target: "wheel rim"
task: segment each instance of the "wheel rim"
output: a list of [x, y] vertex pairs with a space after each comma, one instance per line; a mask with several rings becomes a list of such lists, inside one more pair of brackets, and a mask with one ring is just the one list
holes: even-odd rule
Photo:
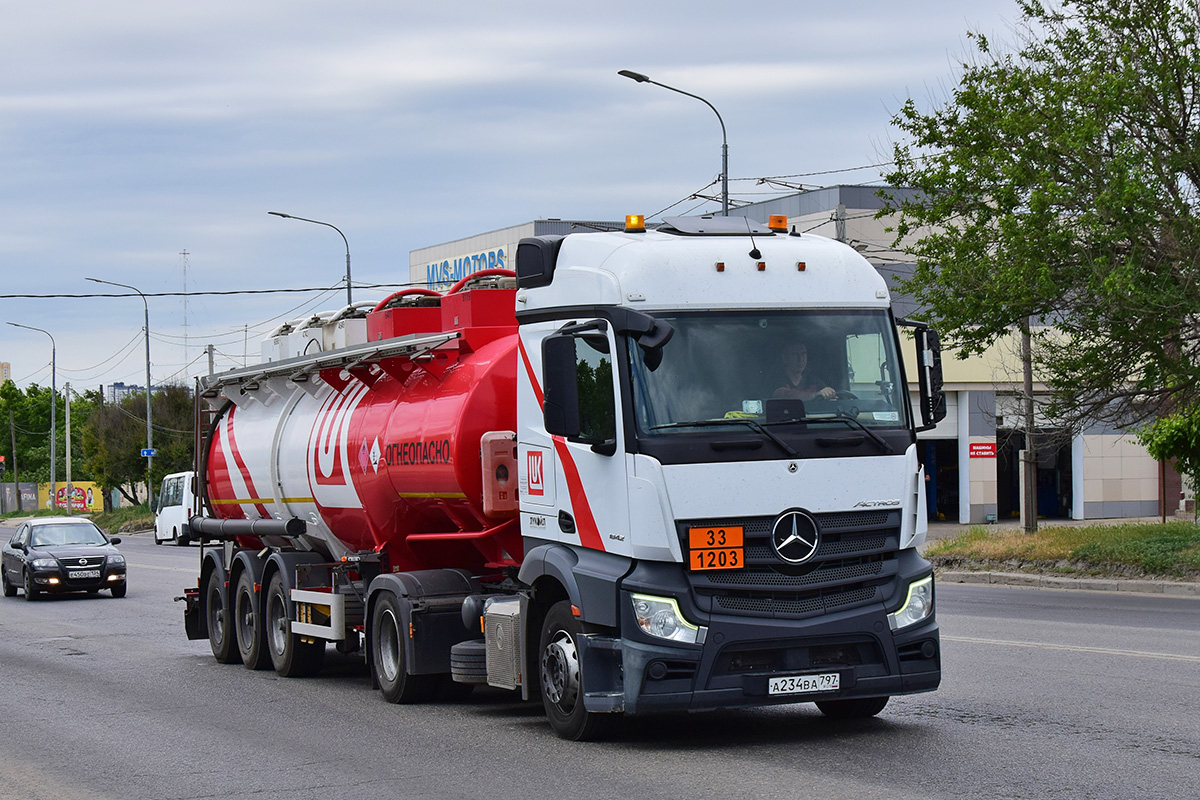
[[25, 594], [28, 596], [32, 596], [35, 592], [32, 583], [31, 573], [25, 572], [23, 581]]
[[238, 594], [235, 606], [240, 641], [247, 646], [253, 641], [254, 627], [254, 615], [252, 599], [248, 590], [243, 588]]
[[210, 590], [208, 599], [209, 621], [209, 628], [213, 633], [213, 637], [215, 641], [220, 642], [224, 641], [224, 621], [223, 606], [220, 593], [215, 586]]
[[580, 672], [577, 652], [574, 641], [566, 631], [557, 631], [547, 645], [542, 656], [542, 683], [547, 699], [556, 706], [564, 711], [570, 711], [575, 705], [579, 692], [579, 680]]
[[273, 592], [269, 600], [269, 608], [267, 620], [268, 630], [273, 651], [277, 654], [282, 655], [286, 649], [288, 630], [288, 622], [285, 605], [280, 592]]
[[391, 609], [385, 609], [380, 616], [380, 621], [377, 633], [378, 649], [378, 658], [377, 662], [381, 673], [388, 682], [395, 681], [399, 674], [400, 668], [400, 644], [398, 624], [394, 614]]

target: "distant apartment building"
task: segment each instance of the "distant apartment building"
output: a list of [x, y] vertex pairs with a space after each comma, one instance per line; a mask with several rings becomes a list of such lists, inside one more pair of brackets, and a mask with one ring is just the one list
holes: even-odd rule
[[[108, 385], [104, 393], [106, 402], [113, 403], [118, 403], [130, 395], [140, 394], [145, 391], [144, 387], [137, 385], [131, 385], [119, 382]], [[152, 387], [152, 392], [161, 391], [161, 387]]]
[[0, 362], [0, 384], [11, 379], [11, 364], [8, 362]]

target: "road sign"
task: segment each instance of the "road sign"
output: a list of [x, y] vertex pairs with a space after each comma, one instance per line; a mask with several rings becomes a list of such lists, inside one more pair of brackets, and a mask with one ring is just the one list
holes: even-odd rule
[[152, 448], [143, 448], [140, 452], [142, 457], [146, 457], [150, 458], [155, 457], [157, 453], [156, 449]]

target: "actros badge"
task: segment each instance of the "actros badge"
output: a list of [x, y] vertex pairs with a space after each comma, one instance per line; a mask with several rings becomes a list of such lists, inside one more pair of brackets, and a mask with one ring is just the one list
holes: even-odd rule
[[819, 546], [819, 534], [815, 521], [803, 511], [788, 511], [777, 518], [772, 529], [772, 546], [780, 559], [791, 564], [801, 564], [812, 558], [816, 553]]

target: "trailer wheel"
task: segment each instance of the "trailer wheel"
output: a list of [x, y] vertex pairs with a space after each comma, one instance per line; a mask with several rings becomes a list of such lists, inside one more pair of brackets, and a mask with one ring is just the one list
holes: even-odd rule
[[582, 672], [576, 641], [582, 630], [582, 624], [573, 616], [570, 601], [560, 601], [551, 607], [545, 618], [540, 636], [538, 675], [542, 702], [551, 727], [559, 737], [573, 741], [591, 740], [601, 735], [608, 721], [606, 717], [586, 710], [584, 706]]
[[206, 586], [207, 625], [211, 650], [218, 663], [235, 663], [240, 659], [234, 644], [232, 630], [229, 623], [229, 611], [226, 605], [226, 596], [224, 584], [219, 572], [214, 569], [209, 575]]
[[817, 708], [825, 715], [834, 719], [853, 719], [873, 717], [882, 711], [887, 704], [890, 698], [886, 697], [876, 697], [820, 701], [816, 702]]
[[385, 700], [391, 703], [411, 703], [429, 700], [436, 683], [437, 676], [407, 674], [406, 664], [409, 657], [407, 632], [401, 621], [403, 617], [396, 596], [389, 592], [381, 592], [372, 612], [371, 655], [374, 672]]
[[265, 623], [269, 655], [276, 672], [282, 677], [304, 677], [313, 675], [319, 670], [324, 660], [325, 640], [305, 641], [301, 636], [291, 633], [287, 594], [281, 577], [277, 572], [270, 580], [264, 608]]
[[263, 622], [263, 615], [258, 606], [253, 577], [249, 572], [242, 572], [238, 580], [233, 605], [233, 618], [238, 652], [244, 667], [253, 670], [260, 670], [272, 666], [266, 643], [266, 628]]

